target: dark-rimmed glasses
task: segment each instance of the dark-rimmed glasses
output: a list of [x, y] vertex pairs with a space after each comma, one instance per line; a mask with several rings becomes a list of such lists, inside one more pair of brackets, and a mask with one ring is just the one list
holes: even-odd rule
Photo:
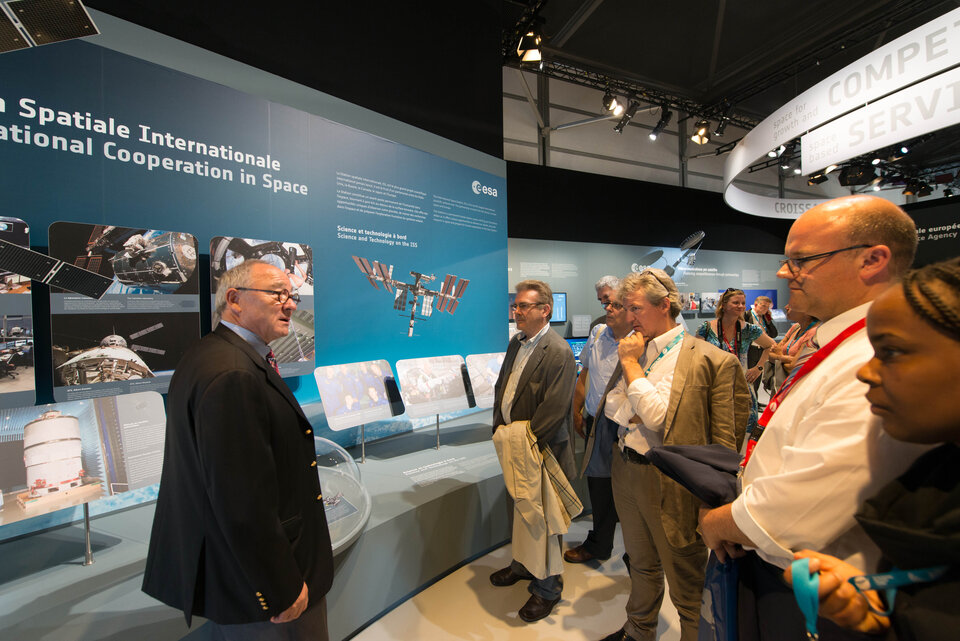
[[518, 309], [524, 312], [531, 308], [545, 305], [547, 303], [510, 303], [510, 309], [514, 311]]
[[782, 269], [785, 265], [793, 275], [797, 273], [801, 270], [804, 263], [812, 260], [829, 257], [836, 254], [843, 252], [871, 247], [873, 246], [869, 244], [858, 244], [860, 245], [851, 246], [831, 251], [810, 255], [793, 258], [787, 258], [779, 261], [779, 267]]
[[606, 310], [608, 306], [615, 310], [620, 310], [623, 306], [619, 302], [615, 301], [606, 301], [608, 302], [599, 301], [602, 308]]
[[294, 292], [292, 293], [285, 289], [281, 290], [272, 290], [256, 288], [242, 287], [235, 287], [234, 289], [241, 291], [254, 291], [271, 294], [274, 296], [279, 304], [285, 304], [288, 300], [292, 300], [295, 304], [299, 304], [301, 302], [301, 298], [299, 294]]

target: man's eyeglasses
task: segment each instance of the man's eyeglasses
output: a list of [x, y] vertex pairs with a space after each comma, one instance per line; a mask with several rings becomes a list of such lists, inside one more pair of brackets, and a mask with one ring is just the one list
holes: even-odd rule
[[622, 309], [622, 305], [618, 302], [614, 301], [609, 301], [605, 302], [601, 301], [600, 302], [601, 307], [606, 310], [608, 306], [615, 310], [619, 310]]
[[281, 290], [272, 290], [255, 288], [241, 287], [235, 287], [234, 289], [241, 291], [254, 291], [272, 294], [276, 299], [279, 304], [283, 304], [290, 300], [297, 304], [301, 303], [301, 298], [299, 294], [294, 292], [292, 293], [285, 289]]
[[836, 254], [843, 252], [871, 247], [873, 245], [867, 244], [858, 244], [860, 245], [851, 246], [831, 251], [810, 255], [793, 258], [787, 258], [779, 261], [779, 265], [781, 269], [785, 266], [794, 274], [798, 273], [801, 269], [804, 263], [812, 260], [829, 257]]
[[510, 309], [514, 311], [518, 309], [524, 312], [533, 307], [543, 306], [545, 303], [510, 303]]

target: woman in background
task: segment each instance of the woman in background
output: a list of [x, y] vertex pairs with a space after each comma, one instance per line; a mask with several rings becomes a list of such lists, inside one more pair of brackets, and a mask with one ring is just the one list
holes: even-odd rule
[[[810, 558], [810, 572], [819, 571], [820, 614], [849, 629], [876, 634], [886, 633], [892, 624], [892, 637], [902, 640], [956, 639], [960, 628], [960, 422], [957, 401], [960, 384], [955, 371], [960, 360], [960, 257], [910, 272], [901, 285], [892, 288], [876, 299], [867, 316], [867, 329], [876, 356], [859, 370], [858, 378], [869, 386], [867, 396], [873, 413], [881, 418], [884, 431], [900, 441], [941, 445], [921, 456], [908, 471], [865, 502], [855, 517], [882, 552], [881, 570], [911, 570], [912, 578], [929, 579], [899, 587], [892, 603], [883, 603], [877, 591], [859, 591], [847, 580], [864, 572], [833, 557], [806, 550], [797, 553], [797, 558]], [[890, 619], [872, 611], [867, 602], [877, 609], [892, 608]], [[945, 573], [937, 577], [930, 569], [945, 565]]]
[[[775, 346], [774, 340], [767, 335], [761, 327], [744, 321], [743, 317], [746, 308], [745, 295], [741, 289], [729, 288], [721, 295], [716, 308], [716, 320], [704, 322], [696, 332], [697, 336], [734, 355], [739, 359], [744, 370], [746, 379], [751, 390], [752, 406], [747, 431], [747, 438], [758, 420], [758, 401], [752, 384], [761, 374], [769, 356], [770, 349]], [[747, 357], [750, 345], [755, 343], [763, 350], [756, 366], [748, 368]]]

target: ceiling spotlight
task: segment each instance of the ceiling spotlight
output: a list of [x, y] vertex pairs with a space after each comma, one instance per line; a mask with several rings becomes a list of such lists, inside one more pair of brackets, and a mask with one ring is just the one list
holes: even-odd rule
[[718, 123], [717, 127], [714, 131], [714, 136], [721, 137], [724, 135], [725, 130], [728, 121], [725, 119], [721, 119]]
[[624, 110], [624, 104], [618, 100], [616, 96], [607, 90], [603, 98], [603, 106], [604, 110], [612, 113], [613, 115], [618, 116], [622, 114]]
[[649, 135], [650, 140], [656, 140], [658, 137], [669, 123], [672, 117], [673, 112], [664, 106], [665, 107], [661, 107], [661, 116], [657, 123]]
[[921, 183], [919, 188], [917, 192], [917, 197], [925, 197], [931, 195], [932, 189], [929, 184], [925, 183]]
[[841, 186], [867, 185], [876, 177], [876, 170], [868, 164], [858, 164], [845, 166], [839, 175], [838, 181]]
[[876, 166], [880, 164], [881, 162], [881, 158], [877, 157], [871, 161], [872, 166], [873, 165]]
[[810, 176], [808, 179], [808, 186], [814, 186], [820, 184], [827, 181], [828, 179], [824, 172], [820, 172]]
[[694, 132], [690, 139], [697, 144], [701, 145], [706, 144], [709, 140], [709, 123], [706, 119], [702, 119], [696, 124]]
[[522, 62], [542, 62], [541, 45], [541, 37], [531, 31], [521, 38], [517, 48], [517, 54]]
[[906, 184], [902, 192], [903, 195], [911, 196], [916, 194], [920, 187], [919, 183], [914, 180], [909, 180]]
[[785, 146], [782, 145], [777, 148], [767, 153], [768, 157], [773, 158], [777, 157], [784, 152]]
[[950, 188], [945, 188], [943, 192], [944, 197], [945, 197], [949, 198], [954, 196], [954, 191]]
[[904, 154], [908, 154], [910, 150], [909, 147], [905, 146], [902, 146], [900, 149], [900, 153], [906, 155]]
[[795, 167], [793, 170], [794, 174], [798, 175], [802, 173], [802, 171], [800, 167]]
[[622, 134], [624, 128], [634, 116], [639, 106], [639, 101], [631, 100], [617, 125], [615, 126], [614, 131], [619, 134]]
[[828, 174], [835, 170], [839, 167], [837, 164], [831, 164], [824, 170], [824, 174]]

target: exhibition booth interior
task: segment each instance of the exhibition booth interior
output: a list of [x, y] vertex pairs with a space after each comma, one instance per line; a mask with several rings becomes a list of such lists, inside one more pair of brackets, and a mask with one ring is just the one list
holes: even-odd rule
[[[719, 194], [507, 161], [96, 10], [84, 14], [98, 34], [0, 54], [0, 145], [7, 205], [0, 226], [0, 636], [25, 639], [204, 638], [176, 612], [139, 592], [162, 464], [167, 389], [179, 358], [217, 323], [212, 306], [221, 274], [248, 259], [264, 260], [288, 272], [300, 298], [288, 335], [271, 344], [283, 376], [313, 426], [317, 463], [335, 555], [336, 575], [328, 601], [331, 638], [346, 639], [400, 601], [460, 565], [509, 540], [511, 509], [490, 437], [493, 391], [512, 328], [509, 291], [521, 279], [544, 279], [556, 292], [553, 326], [577, 354], [600, 310], [592, 287], [599, 276], [662, 267], [683, 293], [682, 322], [692, 328], [713, 317], [720, 293], [732, 286], [772, 298], [778, 314], [790, 293], [775, 274], [789, 220], [755, 218], [728, 208]], [[956, 207], [932, 203], [909, 210], [922, 227], [956, 227]], [[950, 239], [932, 231], [921, 245], [921, 261], [930, 262], [953, 250]], [[598, 195], [620, 204], [601, 222], [596, 216]]]

